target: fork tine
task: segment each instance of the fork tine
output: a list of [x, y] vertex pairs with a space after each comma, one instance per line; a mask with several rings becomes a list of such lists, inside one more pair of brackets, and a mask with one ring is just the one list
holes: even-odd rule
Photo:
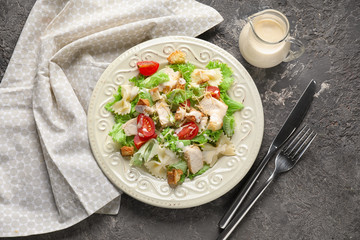
[[[300, 147], [298, 146], [304, 142], [304, 137], [305, 139], [310, 130], [310, 128], [307, 128], [305, 134], [304, 132], [301, 136], [300, 132], [297, 136], [297, 138], [299, 138], [291, 149], [290, 153], [287, 155], [291, 156], [292, 154], [292, 156], [296, 155], [297, 150], [301, 148], [301, 145]], [[294, 152], [295, 150], [295, 154]], [[305, 131], [305, 128], [304, 129]]]
[[[295, 149], [294, 148], [295, 153], [293, 153], [293, 156], [297, 155], [307, 142], [314, 133], [314, 131], [311, 131], [309, 135], [307, 137], [306, 135], [310, 129], [302, 136], [302, 138], [298, 141], [297, 145], [302, 144], [299, 146]], [[303, 139], [306, 137], [306, 138], [304, 141]]]
[[[293, 136], [292, 137], [289, 141], [284, 147], [282, 151], [287, 155], [290, 155], [295, 147], [297, 146], [298, 141], [302, 140], [301, 139], [301, 138], [306, 130], [308, 131], [309, 128], [308, 129], [307, 125], [306, 125], [302, 127], [300, 131]], [[305, 133], [306, 135], [306, 132]], [[299, 139], [300, 137], [300, 140]]]
[[[302, 144], [299, 148], [294, 155], [294, 158], [296, 155], [295, 161], [298, 161], [302, 156], [311, 144], [313, 140], [314, 140], [317, 135], [313, 130], [310, 134]], [[301, 152], [298, 151], [302, 150], [301, 151]]]

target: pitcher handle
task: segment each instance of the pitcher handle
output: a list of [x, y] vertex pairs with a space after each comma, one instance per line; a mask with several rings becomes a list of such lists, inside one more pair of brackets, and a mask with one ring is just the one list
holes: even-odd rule
[[292, 37], [289, 37], [289, 38], [284, 41], [286, 41], [291, 43], [291, 47], [289, 48], [292, 48], [292, 46], [295, 46], [296, 50], [290, 50], [287, 56], [283, 61], [284, 62], [288, 62], [293, 60], [299, 57], [304, 53], [305, 49], [305, 48], [302, 42], [301, 41], [296, 39]]

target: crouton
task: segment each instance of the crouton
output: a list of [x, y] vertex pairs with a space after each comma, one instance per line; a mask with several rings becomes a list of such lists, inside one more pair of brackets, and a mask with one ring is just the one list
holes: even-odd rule
[[181, 176], [183, 173], [184, 172], [180, 169], [172, 169], [171, 171], [167, 171], [167, 176], [168, 184], [172, 187], [174, 188], [175, 187], [178, 185], [180, 178], [181, 180]]
[[136, 104], [139, 105], [143, 105], [150, 106], [150, 103], [148, 99], [139, 99], [138, 103]]
[[121, 155], [124, 156], [132, 156], [134, 153], [134, 147], [132, 146], [128, 147], [130, 146], [124, 146], [120, 148], [121, 152]]
[[186, 58], [185, 60], [186, 54], [184, 52], [177, 50], [172, 53], [171, 53], [167, 59], [170, 64], [178, 64], [185, 63]]

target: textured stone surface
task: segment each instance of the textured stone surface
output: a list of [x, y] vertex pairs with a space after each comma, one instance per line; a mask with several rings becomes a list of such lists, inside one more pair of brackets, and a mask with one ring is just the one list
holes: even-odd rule
[[[286, 117], [310, 79], [316, 80], [318, 84], [317, 96], [305, 121], [318, 132], [318, 137], [296, 168], [279, 179], [271, 185], [232, 235], [232, 239], [360, 239], [360, 139], [359, 134], [360, 76], [360, 2], [356, 0], [327, 1], [281, 0], [257, 0], [253, 1], [219, 0], [200, 0], [220, 11], [225, 20], [221, 24], [200, 36], [228, 51], [244, 65], [254, 80], [262, 97], [265, 117], [265, 129], [263, 142], [259, 155], [263, 156]], [[125, 195], [123, 195], [120, 212], [117, 216], [94, 215], [69, 229], [53, 233], [30, 237], [26, 239], [215, 239], [218, 232], [217, 223], [237, 192], [236, 188], [224, 196], [210, 203], [195, 208], [179, 210], [161, 209], [144, 204]], [[306, 44], [306, 53], [297, 60], [269, 69], [258, 69], [247, 64], [240, 54], [238, 47], [238, 38], [246, 17], [266, 7], [270, 7], [281, 11], [289, 18], [293, 34]], [[2, 78], [18, 38], [31, 8], [35, 1], [31, 0], [16, 1], [0, 0], [0, 73]], [[259, 181], [263, 181], [270, 175], [274, 164], [270, 162]]]

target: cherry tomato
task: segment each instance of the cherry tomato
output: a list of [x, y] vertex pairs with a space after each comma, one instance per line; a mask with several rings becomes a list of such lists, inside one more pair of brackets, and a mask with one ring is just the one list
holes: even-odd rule
[[155, 132], [155, 125], [153, 120], [148, 116], [145, 116], [147, 115], [140, 113], [137, 118], [138, 131], [138, 135], [143, 138], [148, 138], [152, 136]]
[[137, 62], [137, 66], [141, 74], [145, 76], [149, 76], [153, 75], [157, 71], [159, 67], [159, 63], [154, 61], [139, 61], [141, 62]]
[[179, 105], [182, 107], [186, 107], [184, 106], [190, 107], [191, 105], [190, 100], [188, 99]]
[[155, 132], [151, 137], [147, 138], [143, 138], [138, 135], [140, 134], [135, 135], [134, 139], [134, 143], [137, 149], [141, 149], [139, 148], [149, 140], [153, 138], [156, 138], [157, 136], [157, 135]]
[[212, 97], [217, 98], [215, 99], [220, 99], [220, 91], [218, 87], [214, 86], [208, 86], [206, 89], [206, 91], [211, 93]]
[[199, 129], [196, 123], [192, 122], [188, 122], [175, 131], [175, 132], [180, 140], [190, 140], [194, 138], [198, 133]]

